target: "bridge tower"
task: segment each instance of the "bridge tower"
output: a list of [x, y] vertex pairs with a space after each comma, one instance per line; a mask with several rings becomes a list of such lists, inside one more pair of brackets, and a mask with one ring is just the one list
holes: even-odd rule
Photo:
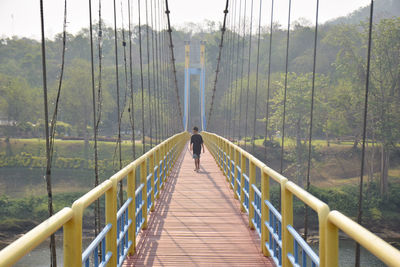
[[190, 42], [186, 40], [185, 45], [185, 80], [184, 103], [184, 110], [183, 123], [185, 131], [188, 131], [189, 124], [190, 108], [190, 81], [191, 75], [199, 75], [199, 96], [200, 118], [200, 130], [206, 130], [205, 105], [205, 42], [203, 41], [200, 42], [200, 65], [197, 67], [190, 67]]

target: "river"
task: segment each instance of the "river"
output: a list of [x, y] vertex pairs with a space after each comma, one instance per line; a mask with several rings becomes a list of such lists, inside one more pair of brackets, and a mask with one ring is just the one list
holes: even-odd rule
[[[34, 250], [29, 253], [16, 264], [15, 267], [49, 267], [49, 247], [48, 242], [44, 242]], [[355, 246], [353, 241], [347, 240], [340, 240], [340, 246], [339, 250], [340, 258], [340, 267], [354, 267], [354, 256]], [[362, 247], [361, 254], [361, 266], [366, 267], [382, 267], [386, 266], [374, 256], [364, 249]], [[57, 257], [59, 266], [62, 266], [62, 242], [61, 238], [57, 238]], [[84, 248], [89, 245], [90, 241], [86, 239], [83, 243]]]

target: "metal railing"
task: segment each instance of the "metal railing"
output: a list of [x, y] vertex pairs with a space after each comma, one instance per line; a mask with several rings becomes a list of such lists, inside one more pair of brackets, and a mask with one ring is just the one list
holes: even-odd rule
[[[72, 206], [64, 208], [51, 217], [40, 224], [4, 249], [0, 251], [0, 267], [11, 266], [57, 231], [63, 227], [63, 265], [73, 267], [85, 265], [89, 267], [92, 256], [94, 266], [121, 266], [124, 260], [128, 254], [132, 255], [135, 251], [136, 245], [136, 237], [142, 229], [147, 229], [147, 220], [149, 212], [154, 210], [155, 199], [159, 197], [162, 188], [173, 166], [189, 137], [188, 132], [182, 132], [171, 137], [155, 147], [99, 185], [74, 202]], [[82, 223], [84, 210], [102, 196], [105, 196], [105, 227], [83, 252], [82, 248]], [[117, 196], [118, 190], [117, 186], [120, 181], [127, 181], [126, 191], [127, 199], [118, 211]], [[139, 167], [140, 171], [140, 184], [136, 186], [136, 171]], [[102, 258], [98, 257], [100, 243]]]
[[[308, 266], [307, 262], [312, 266], [339, 266], [339, 239], [338, 230], [342, 231], [382, 261], [389, 266], [400, 266], [400, 251], [349, 218], [337, 211], [330, 211], [329, 206], [275, 171], [247, 152], [226, 139], [217, 135], [203, 131], [202, 135], [208, 148], [226, 176], [230, 186], [234, 191], [234, 196], [239, 199], [242, 211], [248, 214], [249, 227], [256, 230], [261, 240], [261, 247], [264, 255], [272, 258], [277, 266]], [[293, 226], [293, 197], [297, 198], [317, 213], [319, 228], [319, 255], [307, 244]], [[273, 206], [270, 197], [270, 178], [280, 185], [281, 196], [280, 200], [281, 206], [280, 211]], [[261, 174], [261, 188], [257, 188], [256, 179], [257, 167]]]

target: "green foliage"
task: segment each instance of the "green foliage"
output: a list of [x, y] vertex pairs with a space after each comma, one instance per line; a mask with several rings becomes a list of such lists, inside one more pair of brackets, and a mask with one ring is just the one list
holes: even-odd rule
[[[24, 198], [18, 199], [14, 199], [10, 198], [5, 195], [0, 195], [0, 206], [2, 207], [0, 210], [0, 219], [1, 223], [0, 228], [9, 223], [5, 220], [17, 220], [28, 221], [30, 220], [38, 222], [42, 221], [48, 217], [47, 204], [47, 196], [42, 196], [36, 197], [32, 196]], [[73, 202], [82, 195], [82, 192], [76, 192], [72, 193], [63, 193], [53, 196], [53, 201], [56, 212], [66, 206], [71, 206]]]
[[[400, 218], [398, 212], [400, 209], [400, 195], [397, 193], [400, 192], [400, 183], [390, 183], [389, 187], [390, 189], [386, 198], [381, 198], [379, 190], [379, 185], [373, 181], [366, 189], [364, 193], [363, 212], [364, 221], [367, 225], [372, 226], [375, 224], [382, 224], [384, 220], [388, 220], [387, 215], [391, 217], [391, 222], [388, 224], [396, 225], [400, 225]], [[331, 188], [318, 188], [311, 185], [310, 193], [329, 205], [331, 210], [337, 210], [354, 219], [356, 218], [357, 214], [358, 193], [359, 193], [358, 185], [348, 185], [344, 186]]]

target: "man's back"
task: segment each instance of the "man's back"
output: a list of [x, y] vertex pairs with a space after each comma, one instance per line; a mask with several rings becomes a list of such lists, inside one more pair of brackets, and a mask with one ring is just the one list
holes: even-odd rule
[[199, 134], [193, 134], [191, 138], [191, 144], [193, 144], [193, 153], [199, 155], [200, 155], [201, 151], [201, 146], [203, 142], [202, 136]]

